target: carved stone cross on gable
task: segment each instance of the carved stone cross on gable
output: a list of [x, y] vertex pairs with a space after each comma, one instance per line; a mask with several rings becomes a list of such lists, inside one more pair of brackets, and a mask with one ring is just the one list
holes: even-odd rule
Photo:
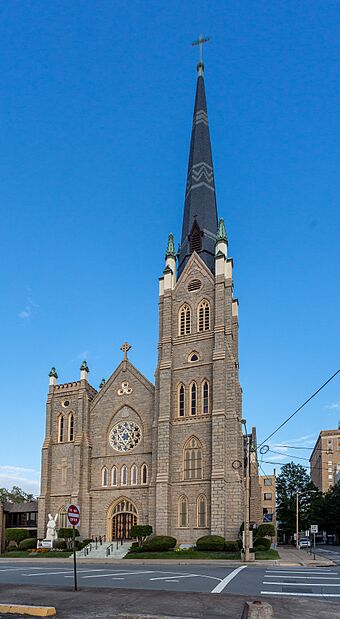
[[130, 350], [132, 346], [128, 343], [126, 341], [120, 348], [120, 350], [122, 350], [124, 354], [124, 358], [123, 358], [126, 362], [127, 358], [127, 354], [129, 350]]

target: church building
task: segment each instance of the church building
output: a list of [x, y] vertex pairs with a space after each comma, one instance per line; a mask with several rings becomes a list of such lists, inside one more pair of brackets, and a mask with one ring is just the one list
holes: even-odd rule
[[242, 393], [239, 381], [238, 338], [238, 301], [233, 295], [233, 260], [228, 255], [228, 243], [223, 219], [218, 218], [204, 79], [204, 66], [201, 60], [197, 68], [197, 81], [184, 207], [181, 243], [176, 254], [173, 234], [169, 235], [162, 275], [159, 280], [159, 326], [158, 361], [153, 385], [128, 359], [129, 343], [122, 346], [122, 361], [106, 382], [102, 381], [98, 390], [88, 383], [89, 369], [85, 361], [80, 368], [80, 379], [60, 384], [55, 367], [50, 371], [46, 413], [46, 433], [42, 449], [41, 492], [39, 499], [38, 537], [44, 537], [49, 513], [58, 515], [57, 528], [66, 526], [66, 505], [72, 502], [81, 506], [80, 534], [83, 539], [101, 535], [108, 541], [123, 537], [128, 539], [132, 524], [151, 524], [156, 535], [172, 535], [181, 543], [193, 543], [203, 535], [214, 534], [235, 540], [244, 519], [243, 439], [241, 422], [242, 412]]

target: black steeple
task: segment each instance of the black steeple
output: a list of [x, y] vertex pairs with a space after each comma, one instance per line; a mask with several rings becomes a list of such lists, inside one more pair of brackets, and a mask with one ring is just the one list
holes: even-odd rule
[[198, 72], [196, 93], [188, 168], [181, 242], [179, 251], [178, 272], [179, 277], [191, 254], [196, 251], [213, 273], [216, 235], [218, 223], [212, 157], [204, 81], [204, 65], [201, 61], [197, 67]]

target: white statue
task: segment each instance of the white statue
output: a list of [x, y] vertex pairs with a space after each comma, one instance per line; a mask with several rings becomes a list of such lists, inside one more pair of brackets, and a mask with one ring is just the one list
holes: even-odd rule
[[50, 514], [48, 514], [48, 518], [49, 518], [47, 525], [46, 537], [45, 539], [54, 542], [57, 538], [57, 533], [56, 526], [58, 515], [57, 513], [54, 517]]

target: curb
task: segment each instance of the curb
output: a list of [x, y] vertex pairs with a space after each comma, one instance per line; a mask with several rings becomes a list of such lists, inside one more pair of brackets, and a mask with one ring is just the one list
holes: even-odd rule
[[26, 605], [10, 604], [6, 604], [0, 603], [0, 612], [3, 613], [14, 614], [18, 614], [42, 617], [48, 617], [56, 615], [56, 610], [54, 607], [38, 606]]

